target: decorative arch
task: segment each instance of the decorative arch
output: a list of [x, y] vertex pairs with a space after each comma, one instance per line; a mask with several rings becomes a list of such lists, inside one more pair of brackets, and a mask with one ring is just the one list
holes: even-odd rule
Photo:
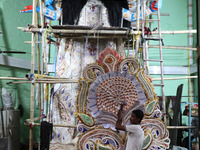
[[129, 123], [129, 119], [132, 111], [136, 109], [140, 109], [144, 111], [145, 116], [141, 124], [145, 133], [143, 145], [143, 149], [165, 149], [169, 148], [170, 140], [168, 136], [168, 132], [164, 123], [161, 119], [161, 112], [158, 103], [158, 98], [157, 98], [152, 85], [148, 77], [144, 74], [144, 70], [139, 68], [138, 62], [130, 58], [123, 59], [117, 52], [107, 47], [99, 56], [96, 64], [91, 64], [85, 67], [83, 71], [83, 79], [79, 81], [81, 85], [79, 95], [77, 101], [77, 116], [81, 122], [79, 122], [78, 131], [81, 135], [78, 140], [77, 147], [78, 150], [86, 149], [90, 150], [91, 149], [121, 150], [125, 149], [126, 138], [127, 134], [121, 131], [115, 131], [115, 125], [117, 118], [117, 113], [121, 104], [125, 102], [122, 124], [126, 124]]

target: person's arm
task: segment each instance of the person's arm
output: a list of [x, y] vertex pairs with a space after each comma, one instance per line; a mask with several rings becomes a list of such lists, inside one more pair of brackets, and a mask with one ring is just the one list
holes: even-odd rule
[[118, 119], [117, 119], [115, 127], [117, 130], [121, 130], [125, 131], [125, 126], [123, 126], [121, 125], [122, 121], [122, 115], [123, 105], [122, 104], [120, 110], [119, 110], [117, 115]]

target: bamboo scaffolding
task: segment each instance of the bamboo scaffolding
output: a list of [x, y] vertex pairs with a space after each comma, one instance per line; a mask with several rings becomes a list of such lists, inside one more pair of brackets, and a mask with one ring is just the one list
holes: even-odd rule
[[[172, 80], [183, 79], [187, 79], [198, 78], [198, 76], [186, 76], [184, 77], [169, 78], [164, 78], [164, 80]], [[161, 80], [161, 78], [152, 78], [153, 81]]]
[[[198, 49], [196, 48], [187, 47], [181, 46], [162, 46], [163, 49], [176, 49], [187, 50], [191, 50], [195, 51]], [[159, 46], [153, 45], [149, 45], [148, 48], [159, 48]]]
[[[93, 30], [88, 30], [72, 29], [74, 30], [67, 29], [69, 30], [63, 29], [49, 29], [48, 28], [47, 33], [51, 33], [63, 35], [70, 34], [100, 34], [105, 35], [107, 36], [97, 37], [100, 38], [109, 38], [108, 36], [116, 37], [125, 36], [129, 35], [134, 34], [139, 36], [140, 33], [139, 28], [139, 16], [141, 15], [137, 15], [137, 31], [131, 30], [97, 30], [99, 31]], [[20, 29], [26, 32], [31, 32], [32, 34], [32, 39], [31, 43], [32, 45], [31, 58], [32, 56], [31, 63], [31, 73], [34, 73], [35, 58], [35, 45], [36, 43], [40, 43], [37, 38], [37, 41], [35, 41], [35, 33], [42, 33], [42, 51], [43, 59], [45, 66], [46, 73], [48, 74], [45, 47], [45, 33], [43, 17], [42, 1], [40, 0], [39, 0], [40, 4], [40, 11], [42, 28], [35, 28], [35, 27], [30, 30], [26, 29], [28, 28], [18, 27], [18, 29]], [[78, 80], [74, 80], [57, 78], [48, 76], [49, 77], [40, 78], [36, 78], [34, 82], [35, 83], [66, 83], [77, 83], [80, 81]], [[31, 88], [30, 109], [30, 120], [36, 121], [34, 117], [34, 84], [31, 84]], [[181, 31], [161, 31], [162, 34], [181, 34], [192, 33], [196, 33], [196, 30], [183, 30]], [[10, 82], [11, 84], [24, 83], [33, 83], [33, 81], [28, 81], [28, 79], [26, 78], [5, 78], [7, 77], [1, 79], [12, 80], [26, 80], [24, 81]], [[35, 17], [36, 19], [36, 0], [33, 0], [33, 19], [32, 23], [34, 27], [36, 23]], [[193, 126], [167, 126], [168, 129], [182, 129], [191, 128], [189, 129], [196, 128]], [[33, 144], [33, 130], [34, 129], [30, 128], [30, 133], [29, 150], [32, 150]], [[71, 125], [53, 124], [54, 127], [62, 127], [75, 128], [78, 126], [74, 125]], [[178, 77], [176, 78], [164, 78], [164, 80], [184, 79], [184, 77]], [[139, 0], [137, 0], [138, 4], [137, 10], [138, 8], [137, 14], [140, 12], [139, 7]], [[40, 126], [40, 123], [34, 123], [33, 121], [33, 125], [38, 126]], [[158, 80], [162, 80], [158, 78], [155, 79], [153, 79], [154, 81]], [[158, 34], [158, 32], [152, 32], [152, 34]], [[91, 36], [88, 38], [96, 38], [95, 36]], [[72, 37], [75, 38], [83, 38], [83, 36], [81, 37]], [[40, 73], [40, 68], [38, 68], [38, 73]], [[196, 50], [197, 49], [189, 48], [192, 50]], [[139, 38], [136, 42], [136, 43], [139, 42]], [[28, 41], [24, 43], [29, 43], [29, 41]], [[40, 118], [36, 117], [38, 118], [36, 119], [42, 119]], [[196, 78], [198, 77], [194, 77], [192, 78]], [[139, 50], [139, 45], [138, 48]], [[187, 50], [189, 49], [188, 47]]]

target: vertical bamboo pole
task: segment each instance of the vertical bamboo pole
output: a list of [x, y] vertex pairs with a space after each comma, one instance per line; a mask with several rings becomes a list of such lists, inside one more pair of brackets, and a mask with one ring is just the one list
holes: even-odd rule
[[[199, 33], [200, 27], [200, 9], [199, 11], [200, 5], [200, 1], [198, 0], [196, 0], [196, 15], [197, 31], [197, 44], [196, 42], [197, 48], [197, 65], [198, 81], [198, 106], [200, 105], [200, 31]], [[198, 119], [198, 149], [200, 149], [199, 138], [200, 140], [200, 122]], [[198, 107], [198, 114], [198, 118], [200, 118], [200, 107]]]
[[[45, 51], [45, 34], [43, 31], [42, 36], [42, 53], [41, 68], [41, 74], [45, 73], [44, 72], [44, 63], [43, 59], [44, 61], [44, 56], [43, 51]], [[40, 111], [40, 115], [42, 115], [44, 108], [44, 84], [40, 84], [42, 85], [41, 88], [41, 92], [42, 90], [41, 95], [40, 108], [41, 106]], [[39, 0], [40, 8], [40, 12], [41, 26], [42, 30], [44, 27], [44, 22], [43, 7], [42, 0]]]
[[[37, 43], [37, 66], [38, 74], [40, 74], [40, 49], [39, 44], [41, 43]], [[38, 91], [39, 105], [39, 110], [41, 110], [41, 85], [42, 84], [38, 83]], [[36, 22], [38, 27], [39, 23], [39, 22], [38, 19], [39, 21], [38, 17], [39, 18], [37, 13], [36, 17], [37, 16]], [[38, 32], [36, 39], [36, 41], [39, 41], [39, 34]], [[41, 112], [40, 113], [41, 115]]]
[[[140, 20], [139, 22], [140, 18], [140, 0], [137, 0], [137, 11], [136, 15], [137, 13], [136, 22], [136, 30], [139, 31], [139, 24]], [[136, 44], [135, 57], [136, 62], [138, 59], [139, 45], [139, 35], [137, 35], [136, 38]]]
[[[42, 113], [41, 109], [43, 109], [43, 94], [41, 94], [41, 89], [43, 93], [43, 85], [44, 84], [39, 84], [39, 105], [40, 115], [42, 115]], [[40, 21], [41, 27], [43, 30], [44, 26], [44, 22], [43, 9], [42, 0], [39, 0], [40, 10]], [[42, 39], [42, 41], [42, 48], [43, 50], [43, 46], [44, 44]], [[43, 66], [42, 68], [42, 71], [41, 71], [43, 75]], [[40, 74], [40, 72], [37, 73]], [[39, 120], [42, 121], [42, 119]], [[43, 40], [43, 35], [42, 38]], [[42, 85], [42, 87], [40, 86]], [[39, 57], [40, 59], [40, 56]]]
[[[32, 42], [31, 47], [32, 45], [31, 56], [31, 74], [35, 73], [34, 72], [35, 56], [35, 33], [32, 33]], [[33, 120], [34, 116], [34, 84], [31, 84], [31, 90], [30, 105], [30, 119]], [[33, 6], [32, 21], [32, 25], [34, 25], [35, 27], [36, 23], [36, 0], [33, 0]], [[33, 146], [33, 128], [30, 128], [29, 141], [29, 150], [32, 150]]]

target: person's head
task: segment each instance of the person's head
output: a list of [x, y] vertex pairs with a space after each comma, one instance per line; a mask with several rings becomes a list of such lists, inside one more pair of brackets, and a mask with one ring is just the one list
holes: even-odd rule
[[140, 124], [141, 120], [143, 119], [144, 115], [143, 111], [138, 109], [139, 110], [133, 110], [131, 115], [130, 120], [131, 124]]

